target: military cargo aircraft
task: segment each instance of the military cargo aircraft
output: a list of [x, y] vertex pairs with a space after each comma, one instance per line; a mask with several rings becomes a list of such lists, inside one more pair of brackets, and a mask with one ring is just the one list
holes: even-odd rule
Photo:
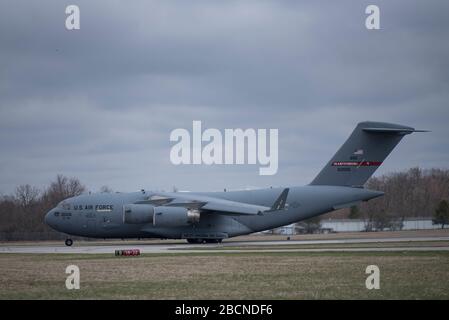
[[[361, 122], [356, 127], [348, 139], [309, 185], [280, 188], [223, 192], [152, 192], [143, 190], [132, 193], [112, 193], [86, 194], [64, 200], [46, 214], [45, 221], [53, 229], [71, 235], [98, 238], [140, 238], [185, 239], [190, 243], [220, 242], [224, 239], [280, 227], [335, 210], [352, 206], [383, 195], [383, 192], [365, 189], [363, 185], [382, 163], [404, 136], [414, 132], [424, 132], [410, 127], [396, 124], [376, 122]], [[73, 240], [68, 237], [64, 243], [68, 246], [73, 245]]]

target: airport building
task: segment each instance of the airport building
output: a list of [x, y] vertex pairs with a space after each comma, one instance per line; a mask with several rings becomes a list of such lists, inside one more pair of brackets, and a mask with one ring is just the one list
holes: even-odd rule
[[[363, 219], [326, 219], [321, 221], [321, 227], [317, 231], [317, 233], [352, 232], [360, 232], [367, 231], [368, 222]], [[402, 226], [400, 226], [395, 230], [420, 230], [441, 229], [441, 224], [433, 224], [432, 219], [425, 217], [407, 218], [402, 221]], [[306, 233], [303, 227], [297, 224], [292, 224], [287, 226], [276, 229], [273, 233], [289, 235]], [[384, 231], [390, 231], [390, 228], [385, 228]], [[447, 229], [449, 226], [445, 226]], [[372, 231], [376, 231], [374, 228]]]

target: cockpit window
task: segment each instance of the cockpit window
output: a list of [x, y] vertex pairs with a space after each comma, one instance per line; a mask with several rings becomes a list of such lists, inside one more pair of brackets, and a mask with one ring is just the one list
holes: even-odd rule
[[70, 204], [65, 201], [61, 201], [57, 206], [59, 208], [61, 208], [65, 210], [70, 210], [71, 207]]

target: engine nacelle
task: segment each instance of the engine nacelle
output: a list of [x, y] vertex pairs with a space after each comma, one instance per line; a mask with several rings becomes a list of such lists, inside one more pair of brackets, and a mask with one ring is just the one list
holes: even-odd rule
[[183, 208], [185, 207], [176, 207], [160, 206], [154, 208], [154, 212], [153, 225], [159, 227], [176, 227], [187, 226], [193, 224], [198, 223], [200, 218], [200, 213], [198, 210]]
[[153, 222], [154, 212], [155, 207], [151, 205], [143, 204], [128, 204], [123, 206], [123, 222], [126, 224], [138, 224], [151, 223]]

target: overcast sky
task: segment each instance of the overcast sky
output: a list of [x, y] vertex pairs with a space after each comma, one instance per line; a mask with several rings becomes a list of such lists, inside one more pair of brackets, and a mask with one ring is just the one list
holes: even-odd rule
[[[174, 185], [183, 190], [214, 190], [274, 186], [308, 184], [345, 140], [359, 121], [369, 120], [394, 122], [433, 132], [407, 136], [386, 160], [376, 175], [417, 166], [449, 168], [449, 1], [378, 1], [262, 1], [211, 1], [110, 1], [32, 1], [0, 0], [0, 193], [11, 194], [17, 185], [28, 183], [40, 187], [47, 185], [58, 173], [77, 177], [94, 192], [104, 184], [121, 191], [133, 191], [141, 188], [170, 190]], [[259, 176], [259, 165], [174, 166], [170, 161], [170, 132], [177, 128], [191, 129], [193, 120], [202, 120], [204, 128], [279, 128], [279, 170], [275, 176]], [[65, 6], [77, 3], [81, 12], [81, 29], [73, 32], [65, 29]], [[378, 4], [381, 11], [381, 30], [366, 30], [365, 25], [365, 9], [368, 4]]]

